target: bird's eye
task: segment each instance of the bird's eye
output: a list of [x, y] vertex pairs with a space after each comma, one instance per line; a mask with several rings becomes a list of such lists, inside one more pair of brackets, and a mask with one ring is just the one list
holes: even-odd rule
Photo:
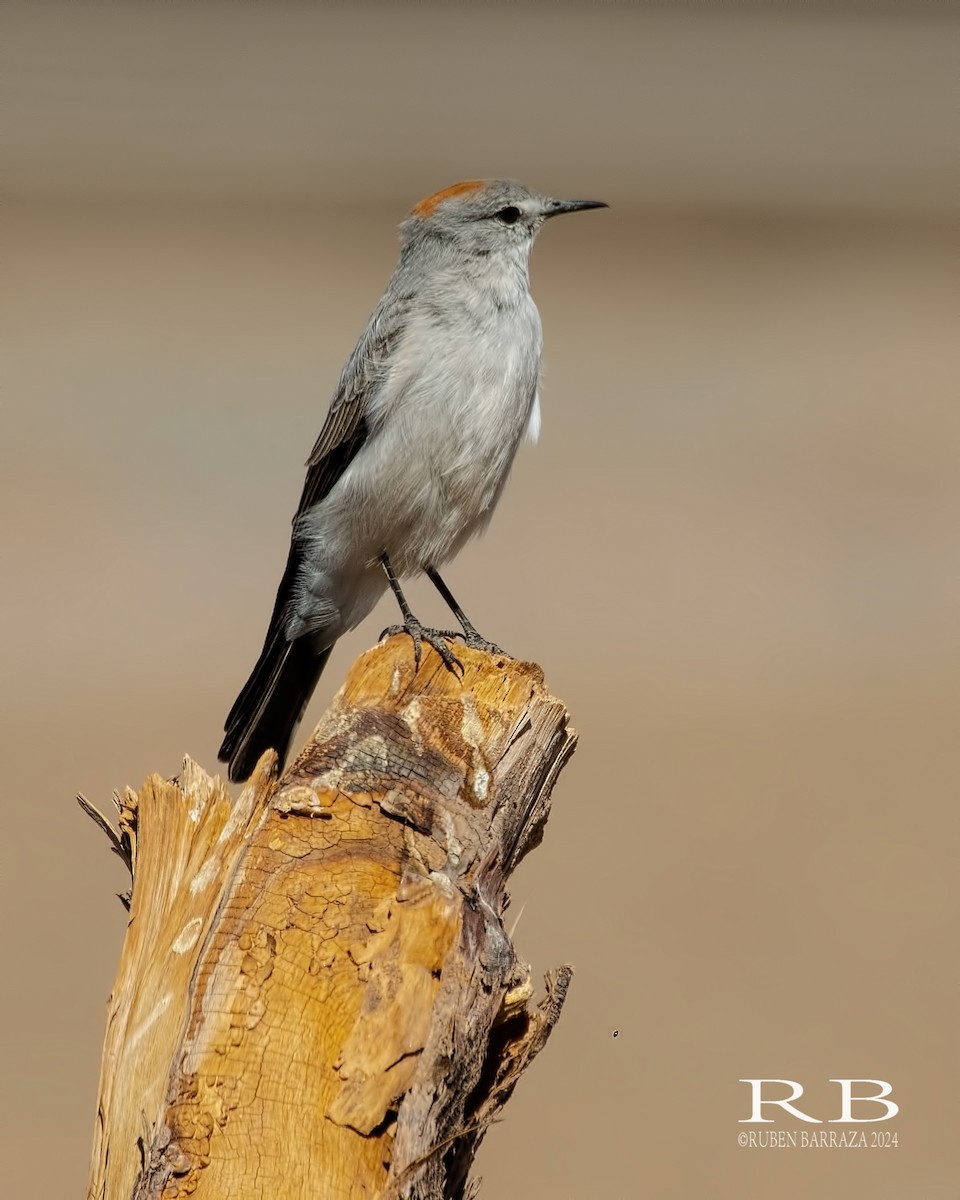
[[505, 224], [511, 225], [517, 222], [521, 215], [519, 208], [512, 206], [506, 206], [496, 213], [497, 218]]

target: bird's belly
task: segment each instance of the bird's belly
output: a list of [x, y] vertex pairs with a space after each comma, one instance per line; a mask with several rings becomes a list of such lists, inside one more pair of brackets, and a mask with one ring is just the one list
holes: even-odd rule
[[535, 376], [524, 377], [504, 363], [453, 398], [440, 420], [440, 404], [423, 420], [421, 432], [413, 422], [396, 453], [412, 472], [407, 482], [397, 481], [397, 508], [404, 518], [391, 541], [398, 571], [407, 574], [427, 565], [438, 566], [459, 551], [463, 543], [487, 524], [503, 489], [529, 416], [536, 382]]
[[335, 573], [341, 564], [372, 564], [386, 551], [399, 575], [414, 574], [427, 565], [438, 566], [458, 552], [466, 540], [485, 526], [505, 484], [519, 442], [528, 423], [536, 390], [540, 350], [539, 319], [531, 303], [497, 325], [495, 335], [477, 339], [463, 323], [437, 336], [437, 329], [413, 328], [398, 351], [390, 373], [370, 399], [367, 415], [372, 434], [332, 491], [305, 523], [320, 555]]
[[351, 508], [356, 533], [368, 553], [387, 552], [399, 574], [412, 574], [426, 565], [437, 566], [457, 552], [466, 540], [486, 524], [500, 495], [530, 415], [539, 367], [539, 338], [518, 336], [512, 325], [503, 338], [478, 341], [449, 337], [435, 355], [416, 354], [406, 372], [402, 361], [378, 401], [382, 406], [378, 429], [351, 467], [348, 488], [360, 502]]
[[379, 494], [388, 502], [368, 509], [370, 519], [363, 522], [362, 540], [371, 552], [386, 551], [400, 575], [414, 574], [426, 565], [438, 566], [452, 556], [489, 518], [507, 477], [519, 439], [512, 429], [512, 422], [500, 417], [491, 422], [451, 422], [442, 431], [431, 423], [418, 436], [414, 429], [411, 435], [380, 447]]

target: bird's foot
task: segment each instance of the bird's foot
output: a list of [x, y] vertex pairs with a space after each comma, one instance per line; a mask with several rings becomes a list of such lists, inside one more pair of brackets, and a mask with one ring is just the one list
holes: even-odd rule
[[449, 644], [452, 635], [441, 631], [423, 626], [415, 617], [404, 623], [387, 627], [380, 635], [380, 641], [397, 634], [406, 633], [412, 638], [414, 649], [415, 671], [419, 669], [423, 643], [430, 645], [439, 655], [446, 669], [462, 678], [464, 673], [464, 668], [462, 663], [453, 652]]
[[468, 629], [453, 631], [442, 631], [441, 636], [461, 639], [468, 648], [490, 654], [503, 656], [508, 658], [512, 657], [498, 645], [480, 635], [473, 627]]

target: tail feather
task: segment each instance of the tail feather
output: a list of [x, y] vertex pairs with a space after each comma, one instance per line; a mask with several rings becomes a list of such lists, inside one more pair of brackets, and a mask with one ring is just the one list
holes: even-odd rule
[[282, 768], [288, 752], [291, 739], [317, 683], [333, 646], [318, 653], [310, 646], [308, 637], [287, 642], [279, 633], [268, 639], [252, 673], [233, 706], [225, 724], [225, 736], [217, 757], [229, 764], [228, 773], [231, 781], [240, 782], [250, 777], [261, 755], [270, 747], [277, 751]]

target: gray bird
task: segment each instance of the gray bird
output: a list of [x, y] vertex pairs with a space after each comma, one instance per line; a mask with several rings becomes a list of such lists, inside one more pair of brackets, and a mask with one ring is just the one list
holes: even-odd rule
[[336, 640], [368, 616], [389, 583], [401, 608], [404, 630], [412, 637], [417, 666], [423, 641], [433, 646], [451, 671], [461, 667], [448, 642], [453, 635], [424, 627], [411, 612], [397, 579], [425, 571], [457, 618], [468, 646], [497, 650], [476, 632], [436, 570], [489, 523], [525, 431], [535, 441], [541, 423], [537, 391], [541, 352], [541, 321], [529, 289], [528, 261], [532, 244], [544, 221], [558, 214], [607, 206], [600, 201], [547, 199], [513, 180], [459, 182], [421, 201], [401, 225], [401, 253], [394, 275], [344, 369], [307, 465], [305, 486], [293, 524], [290, 551], [260, 658], [227, 717], [220, 755], [235, 782], [248, 778], [264, 750], [275, 748], [283, 764], [292, 737]]

